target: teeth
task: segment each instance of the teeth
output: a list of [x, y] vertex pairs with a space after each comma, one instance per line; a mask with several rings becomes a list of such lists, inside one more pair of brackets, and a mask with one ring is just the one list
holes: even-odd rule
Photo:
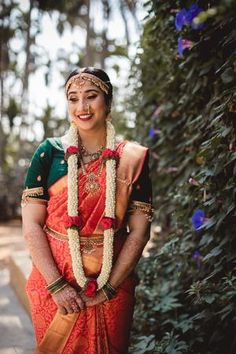
[[90, 118], [92, 116], [90, 115], [80, 115], [79, 118], [84, 119]]

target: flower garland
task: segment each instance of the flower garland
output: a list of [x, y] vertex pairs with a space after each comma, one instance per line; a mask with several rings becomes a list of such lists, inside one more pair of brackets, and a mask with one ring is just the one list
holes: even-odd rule
[[68, 134], [69, 146], [66, 151], [66, 156], [68, 160], [68, 219], [65, 223], [69, 240], [69, 247], [72, 260], [72, 264], [73, 272], [79, 286], [85, 290], [85, 294], [92, 296], [107, 283], [111, 272], [113, 255], [113, 245], [115, 221], [116, 191], [116, 162], [118, 158], [117, 152], [114, 150], [115, 146], [115, 131], [111, 122], [107, 121], [106, 125], [107, 135], [107, 139], [106, 148], [102, 155], [103, 160], [106, 166], [106, 187], [105, 210], [105, 215], [102, 220], [101, 223], [104, 229], [104, 238], [103, 259], [101, 272], [97, 279], [88, 279], [85, 275], [82, 262], [80, 247], [79, 229], [82, 225], [82, 221], [81, 217], [78, 213], [78, 153], [78, 137], [76, 125], [72, 124]]

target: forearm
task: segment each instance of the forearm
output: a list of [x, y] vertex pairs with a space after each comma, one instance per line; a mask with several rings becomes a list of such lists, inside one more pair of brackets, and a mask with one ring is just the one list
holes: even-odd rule
[[61, 275], [56, 265], [51, 252], [46, 236], [41, 226], [35, 223], [27, 224], [27, 226], [23, 226], [23, 234], [27, 244], [34, 264], [39, 271], [42, 275], [47, 283], [48, 284], [55, 280]]
[[145, 234], [140, 233], [135, 230], [130, 233], [127, 238], [117, 259], [112, 270], [109, 280], [110, 283], [116, 288], [125, 280], [134, 269], [140, 258], [142, 254], [143, 250], [149, 239], [150, 235], [149, 229]]

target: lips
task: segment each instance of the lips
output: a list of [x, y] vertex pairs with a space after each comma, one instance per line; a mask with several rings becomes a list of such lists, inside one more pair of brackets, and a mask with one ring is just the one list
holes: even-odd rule
[[77, 118], [83, 121], [87, 121], [91, 119], [92, 119], [92, 115], [90, 114], [84, 114], [82, 115], [78, 115]]

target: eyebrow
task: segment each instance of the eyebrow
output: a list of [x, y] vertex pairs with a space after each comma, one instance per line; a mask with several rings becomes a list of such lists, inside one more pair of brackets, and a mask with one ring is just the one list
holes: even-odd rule
[[[88, 89], [83, 92], [86, 93], [93, 91], [97, 93], [100, 92], [98, 90], [94, 89]], [[76, 94], [79, 92], [75, 91], [70, 91], [69, 90], [68, 95], [72, 94]]]

